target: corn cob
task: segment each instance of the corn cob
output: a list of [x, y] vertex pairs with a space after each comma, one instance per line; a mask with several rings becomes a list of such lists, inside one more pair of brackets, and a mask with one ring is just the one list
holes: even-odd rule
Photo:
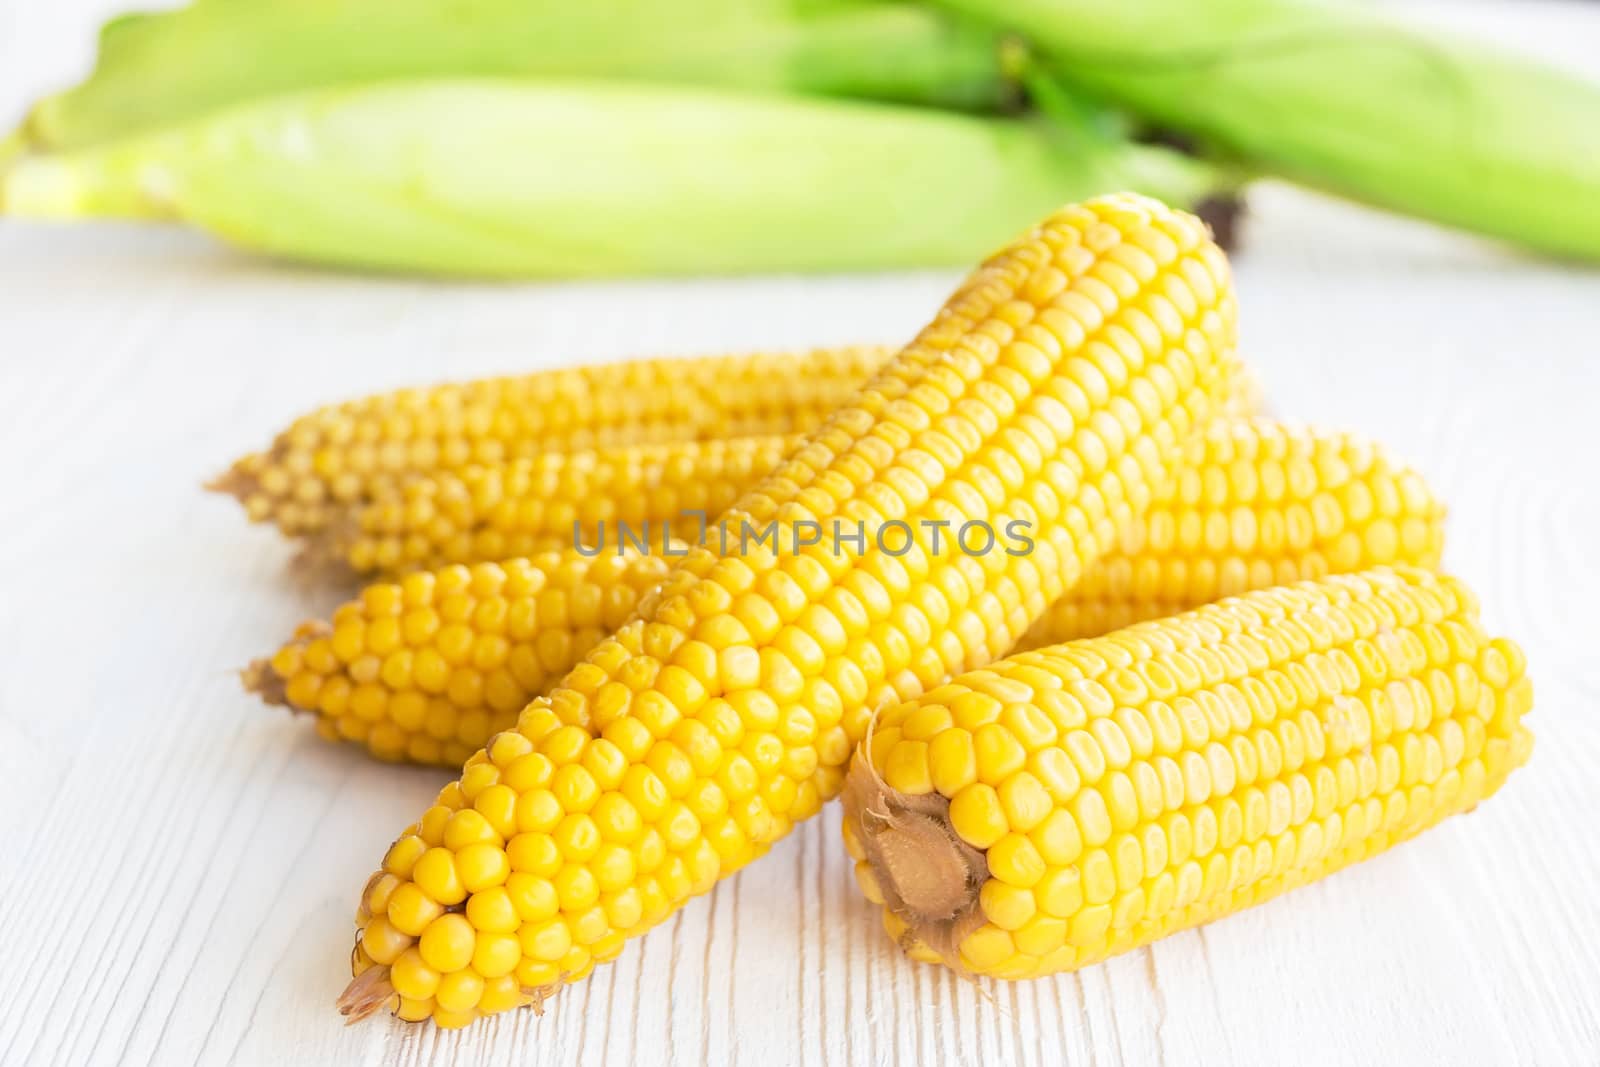
[[[1225, 258], [1196, 219], [1135, 196], [1115, 196], [1064, 209], [982, 265], [914, 342], [726, 515], [721, 527], [858, 520], [872, 531], [850, 553], [815, 544], [784, 553], [735, 541], [732, 551], [693, 548], [631, 620], [469, 761], [461, 777], [397, 840], [362, 894], [353, 981], [340, 999], [341, 1012], [358, 1018], [388, 1006], [402, 1018], [454, 1026], [545, 997], [621, 952], [623, 944], [755, 857], [842, 787], [844, 761], [877, 701], [913, 695], [948, 674], [992, 660], [1076, 579], [1114, 532], [1147, 505], [1152, 485], [1169, 476], [1191, 431], [1215, 412], [1221, 392], [1220, 354], [1233, 347], [1234, 305]], [[931, 552], [924, 521], [1030, 523], [1031, 552]], [[907, 539], [880, 541], [887, 523], [906, 523]]]
[[[364, 743], [376, 757], [457, 766], [493, 733], [515, 727], [517, 710], [555, 684], [585, 653], [630, 616], [637, 602], [664, 577], [671, 560], [629, 549], [592, 556], [576, 550], [410, 575], [399, 584], [374, 584], [326, 623], [307, 623], [269, 660], [256, 661], [245, 673], [247, 684], [270, 702], [313, 713], [324, 736]], [[1421, 477], [1357, 437], [1287, 427], [1264, 420], [1218, 421], [1189, 447], [1181, 473], [1158, 493], [1149, 512], [1118, 533], [1118, 542], [1035, 625], [1018, 647], [1032, 647], [1090, 636], [1251, 589], [1391, 563], [1437, 566], [1442, 545], [1444, 510]]]
[[237, 496], [252, 521], [273, 523], [289, 535], [317, 532], [346, 505], [363, 503], [393, 492], [407, 477], [535, 458], [553, 451], [701, 440], [808, 430], [852, 394], [895, 350], [880, 346], [852, 346], [803, 352], [634, 361], [389, 392], [319, 409], [293, 422], [266, 452], [241, 457], [211, 488]]
[[[303, 561], [357, 574], [400, 573], [458, 563], [486, 562], [581, 544], [599, 548], [616, 545], [625, 524], [634, 536], [659, 541], [665, 530], [678, 537], [697, 537], [702, 523], [684, 512], [700, 512], [704, 521], [719, 514], [801, 441], [794, 435], [708, 440], [546, 454], [505, 464], [474, 466], [430, 477], [416, 476], [387, 491], [311, 537]], [[1225, 411], [1251, 411], [1261, 395], [1254, 375], [1230, 358]]]
[[1420, 568], [1381, 569], [1256, 592], [1093, 639], [1020, 654], [882, 713], [851, 770], [845, 797], [845, 838], [866, 896], [884, 907], [888, 932], [915, 957], [979, 975], [1021, 978], [1074, 969], [1254, 904], [1381, 851], [1483, 800], [1529, 757], [1533, 737], [1521, 722], [1533, 699], [1519, 648], [1484, 634], [1472, 595], [1459, 582]]

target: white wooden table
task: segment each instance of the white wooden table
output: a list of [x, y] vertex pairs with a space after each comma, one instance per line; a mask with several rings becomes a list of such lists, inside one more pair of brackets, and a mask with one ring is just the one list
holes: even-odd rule
[[[249, 262], [188, 234], [107, 227], [64, 231], [0, 224], [0, 889], [0, 1064], [632, 1063], [891, 1064], [1600, 1064], [1600, 844], [1593, 829], [1600, 804], [1600, 276], [1527, 261], [1462, 239], [1275, 188], [1261, 188], [1239, 266], [1247, 354], [1262, 370], [1279, 413], [1367, 430], [1414, 459], [1452, 503], [1448, 563], [1482, 594], [1488, 623], [1525, 643], [1537, 686], [1536, 756], [1492, 801], [1395, 852], [1263, 907], [1071, 976], [1026, 984], [974, 986], [900, 959], [853, 885], [831, 810], [557, 1000], [542, 1020], [520, 1012], [453, 1035], [381, 1021], [344, 1029], [331, 1006], [345, 980], [354, 898], [385, 844], [441, 783], [439, 772], [377, 766], [242, 694], [232, 671], [327, 605], [285, 581], [288, 547], [197, 484], [302, 408], [394, 384], [637, 354], [903, 337], [937, 305], [951, 275], [610, 285], [446, 286], [323, 275]], [[1474, 6], [1468, 21], [1573, 56], [1600, 55], [1600, 8], [1517, 7], [1513, 21]], [[93, 22], [87, 9], [6, 2], [0, 25], [57, 43]], [[0, 49], [0, 68], [45, 69], [11, 34]]]

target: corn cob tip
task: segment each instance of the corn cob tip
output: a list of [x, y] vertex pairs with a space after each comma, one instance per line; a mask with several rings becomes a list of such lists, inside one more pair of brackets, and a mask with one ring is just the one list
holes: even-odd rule
[[292, 706], [287, 696], [286, 681], [272, 666], [268, 659], [256, 659], [239, 671], [241, 683], [246, 691], [259, 697], [266, 705], [288, 707]]
[[853, 760], [842, 795], [845, 817], [876, 874], [885, 903], [907, 926], [901, 947], [908, 950], [914, 943], [928, 946], [948, 959], [959, 961], [958, 945], [985, 921], [979, 907], [979, 893], [988, 873], [984, 854], [959, 838], [948, 817], [949, 801], [938, 794], [910, 795], [894, 789], [884, 782], [863, 749]]
[[259, 479], [243, 469], [240, 464], [235, 464], [222, 473], [203, 483], [202, 487], [206, 491], [232, 496], [243, 505], [260, 489]]
[[364, 971], [350, 982], [336, 1002], [336, 1006], [348, 1025], [356, 1023], [373, 1015], [397, 993], [389, 979], [391, 969], [385, 965], [376, 965]]

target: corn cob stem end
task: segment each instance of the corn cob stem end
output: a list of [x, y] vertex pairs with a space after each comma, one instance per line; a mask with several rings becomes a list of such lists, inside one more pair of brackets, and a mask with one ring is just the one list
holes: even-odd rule
[[891, 788], [882, 779], [863, 750], [853, 761], [843, 794], [844, 817], [853, 827], [888, 907], [908, 925], [901, 947], [907, 950], [919, 944], [933, 950], [959, 969], [959, 945], [966, 936], [983, 924], [978, 892], [989, 875], [985, 855], [956, 836], [948, 817], [949, 801], [938, 794], [910, 795]]
[[273, 706], [289, 706], [286, 688], [286, 680], [273, 669], [268, 659], [256, 659], [239, 672], [241, 682], [246, 691], [259, 696], [264, 703]]
[[231, 496], [243, 504], [254, 494], [259, 491], [260, 485], [257, 477], [236, 464], [203, 484], [204, 490]]
[[389, 979], [390, 967], [379, 965], [364, 971], [352, 980], [337, 1000], [336, 1005], [341, 1015], [345, 1016], [347, 1025], [358, 1022], [376, 1013], [396, 993]]
[[1205, 197], [1194, 208], [1195, 214], [1203, 220], [1210, 229], [1214, 240], [1223, 250], [1231, 253], [1238, 248], [1248, 206], [1241, 192], [1230, 192]]

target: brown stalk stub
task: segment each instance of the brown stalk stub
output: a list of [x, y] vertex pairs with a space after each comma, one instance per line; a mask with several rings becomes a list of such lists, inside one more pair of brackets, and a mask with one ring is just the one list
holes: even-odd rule
[[910, 910], [926, 918], [947, 920], [956, 916], [968, 901], [966, 864], [961, 856], [947, 844], [948, 838], [935, 820], [911, 811], [898, 812], [890, 806], [877, 833], [869, 835], [876, 857], [874, 863]]
[[242, 684], [247, 691], [260, 697], [264, 703], [273, 706], [288, 706], [285, 680], [273, 669], [268, 659], [256, 659], [239, 672]]
[[949, 801], [936, 793], [914, 797], [890, 788], [873, 769], [864, 751], [857, 751], [843, 793], [844, 817], [852, 822], [889, 908], [908, 925], [908, 935], [939, 954], [951, 966], [960, 970], [959, 942], [984, 922], [978, 896], [988, 873], [985, 854], [960, 839], [948, 820]]
[[1246, 217], [1246, 202], [1240, 193], [1232, 192], [1205, 197], [1195, 207], [1195, 213], [1209, 227], [1216, 242], [1224, 251], [1233, 252], [1238, 248], [1243, 223]]
[[204, 484], [203, 488], [208, 491], [231, 496], [242, 504], [259, 491], [260, 485], [256, 476], [242, 469], [236, 464]]

